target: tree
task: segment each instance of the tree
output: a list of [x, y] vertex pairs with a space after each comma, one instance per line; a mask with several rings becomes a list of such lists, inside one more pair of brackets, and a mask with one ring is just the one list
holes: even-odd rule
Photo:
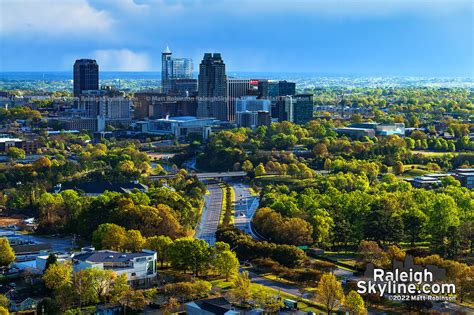
[[427, 221], [427, 216], [420, 210], [416, 208], [410, 208], [408, 211], [402, 214], [402, 218], [404, 225], [405, 232], [408, 234], [411, 246], [413, 247], [422, 234]]
[[6, 237], [2, 237], [1, 239], [0, 237], [0, 267], [7, 267], [12, 263], [15, 261], [16, 257], [14, 252], [10, 245], [9, 241]]
[[117, 278], [117, 276], [115, 272], [111, 270], [103, 270], [95, 268], [89, 268], [82, 270], [84, 277], [88, 280], [93, 291], [94, 296], [102, 303], [107, 301], [107, 298], [110, 294], [113, 284]]
[[174, 297], [170, 297], [168, 300], [168, 302], [164, 305], [163, 310], [163, 314], [168, 315], [173, 314], [179, 306], [180, 304], [178, 299]]
[[314, 146], [313, 151], [313, 152], [316, 157], [320, 156], [323, 157], [327, 157], [329, 154], [327, 146], [325, 143], [318, 143]]
[[124, 273], [117, 276], [117, 277], [112, 284], [110, 291], [110, 298], [112, 302], [118, 302], [123, 301], [124, 298], [130, 289], [130, 287], [128, 283], [127, 275]]
[[84, 269], [74, 273], [73, 282], [73, 288], [75, 293], [79, 299], [79, 306], [86, 305], [98, 302], [98, 297], [94, 288], [95, 283], [91, 273], [86, 269]]
[[145, 243], [145, 239], [141, 235], [140, 231], [136, 230], [127, 230], [126, 233], [123, 248], [126, 251], [133, 252], [137, 252], [142, 250]]
[[161, 264], [161, 268], [163, 268], [163, 265], [165, 261], [169, 261], [169, 249], [172, 243], [173, 243], [172, 239], [167, 236], [161, 235], [159, 236], [155, 236], [148, 238], [147, 239], [145, 243], [145, 248], [155, 251], [157, 254], [157, 259]]
[[474, 266], [469, 266], [469, 265], [457, 262], [452, 262], [452, 266], [449, 269], [449, 277], [454, 280], [454, 283], [456, 287], [456, 292], [457, 296], [460, 300], [461, 303], [467, 299], [471, 299], [474, 295]]
[[345, 305], [347, 308], [350, 314], [365, 314], [366, 310], [364, 301], [360, 295], [355, 291], [351, 290], [347, 295], [345, 299]]
[[453, 197], [452, 197], [443, 193], [441, 194], [436, 194], [428, 213], [429, 220], [428, 227], [437, 246], [442, 247], [444, 243], [460, 236], [452, 232], [452, 230], [460, 225], [460, 211]]
[[47, 169], [51, 168], [52, 164], [51, 160], [47, 157], [40, 157], [34, 162], [33, 163], [33, 168], [37, 170], [43, 169]]
[[251, 161], [247, 160], [245, 160], [242, 165], [242, 170], [247, 173], [251, 171], [254, 167]]
[[255, 176], [262, 176], [266, 174], [265, 168], [264, 167], [262, 163], [261, 163], [256, 167], [255, 168], [254, 173], [255, 171]]
[[179, 282], [167, 284], [164, 286], [164, 290], [165, 296], [170, 297], [176, 297], [179, 301], [184, 302], [189, 300], [193, 300], [198, 298], [207, 296], [212, 287], [211, 283], [201, 280], [197, 280], [192, 282]]
[[46, 287], [55, 291], [64, 290], [72, 285], [72, 266], [67, 263], [56, 263], [49, 266], [49, 268], [45, 271], [43, 275], [43, 279]]
[[324, 162], [323, 168], [328, 171], [331, 170], [332, 166], [332, 160], [328, 158], [326, 158]]
[[7, 309], [9, 308], [10, 301], [9, 300], [5, 295], [0, 294], [0, 307], [3, 307]]
[[453, 177], [451, 176], [445, 176], [440, 179], [444, 187], [452, 185], [453, 186], [459, 187], [461, 186], [460, 182]]
[[280, 310], [281, 306], [281, 299], [280, 299], [276, 296], [275, 295], [270, 293], [265, 287], [261, 286], [255, 293], [254, 295], [254, 299], [255, 299], [259, 306], [259, 307], [263, 309], [265, 314], [273, 314]]
[[361, 123], [363, 120], [363, 118], [361, 114], [356, 113], [356, 114], [351, 115], [351, 122], [354, 123]]
[[367, 264], [371, 263], [375, 266], [380, 267], [384, 265], [386, 256], [383, 251], [375, 241], [362, 241], [359, 246], [358, 251], [358, 264], [363, 268], [365, 268]]
[[19, 159], [24, 159], [26, 155], [25, 151], [22, 149], [15, 147], [9, 147], [7, 151], [7, 155], [10, 159], [11, 161], [15, 161]]
[[169, 254], [171, 263], [175, 268], [183, 270], [185, 272], [190, 269], [193, 273], [194, 276], [198, 276], [200, 272], [207, 266], [209, 265], [211, 257], [211, 249], [205, 241], [188, 237], [175, 240], [169, 249]]
[[215, 258], [214, 261], [214, 265], [220, 275], [224, 275], [227, 282], [229, 280], [229, 276], [230, 276], [238, 271], [239, 263], [239, 261], [235, 253], [229, 250], [224, 250], [224, 251], [217, 253]]
[[239, 300], [240, 304], [242, 304], [248, 301], [252, 297], [251, 286], [251, 281], [249, 277], [249, 273], [245, 270], [244, 272], [237, 274], [235, 278], [233, 279], [232, 284], [233, 287], [230, 292], [232, 296], [238, 300]]
[[47, 261], [46, 259], [45, 267], [43, 271], [47, 270], [49, 267], [50, 266], [57, 263], [57, 258], [56, 254], [52, 253], [51, 252], [48, 256]]
[[124, 228], [115, 224], [110, 223], [106, 223], [101, 225], [93, 232], [92, 241], [93, 245], [98, 249], [107, 249], [120, 251], [123, 247], [126, 239], [126, 232]]
[[332, 313], [334, 309], [344, 301], [344, 292], [342, 288], [341, 284], [337, 279], [335, 275], [331, 273], [324, 273], [321, 278], [317, 287], [316, 300], [322, 304], [323, 304], [328, 314]]
[[8, 308], [7, 308], [0, 306], [0, 315], [9, 315], [9, 313]]
[[400, 175], [403, 174], [404, 170], [404, 166], [402, 162], [401, 161], [397, 161], [393, 167], [393, 171], [396, 175]]
[[125, 309], [129, 308], [133, 310], [143, 310], [146, 304], [145, 295], [144, 297], [143, 291], [135, 290], [128, 290], [124, 296], [121, 301], [121, 304], [124, 305]]

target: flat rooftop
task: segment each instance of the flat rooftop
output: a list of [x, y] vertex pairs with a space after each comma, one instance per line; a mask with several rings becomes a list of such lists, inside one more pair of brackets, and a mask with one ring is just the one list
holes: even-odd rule
[[17, 138], [0, 138], [0, 143], [11, 142], [18, 142], [22, 141], [21, 139]]
[[174, 117], [173, 117], [157, 119], [157, 121], [166, 121], [185, 122], [193, 121], [206, 120], [210, 120], [210, 119], [214, 120], [214, 118], [210, 117], [204, 117], [186, 116], [176, 116]]

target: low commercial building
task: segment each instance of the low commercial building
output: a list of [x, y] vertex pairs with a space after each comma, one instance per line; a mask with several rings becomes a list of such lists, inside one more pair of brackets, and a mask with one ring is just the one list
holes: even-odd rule
[[352, 138], [361, 138], [365, 136], [371, 138], [377, 135], [383, 136], [394, 135], [405, 136], [405, 123], [382, 124], [374, 122], [366, 122], [364, 123], [358, 123], [349, 125], [346, 127], [334, 129], [339, 134], [347, 135]]
[[14, 147], [21, 148], [22, 146], [22, 140], [18, 138], [0, 138], [0, 151], [3, 152], [7, 152], [10, 147]]
[[474, 189], [474, 168], [467, 168], [465, 169], [457, 169], [455, 172], [455, 178], [460, 181], [461, 185], [470, 189]]
[[373, 129], [363, 128], [343, 127], [345, 128], [336, 128], [335, 130], [338, 134], [343, 135], [345, 135], [351, 138], [355, 138], [357, 139], [362, 138], [366, 136], [370, 138], [376, 137], [375, 136], [375, 130]]
[[198, 118], [191, 116], [180, 116], [178, 117], [171, 117], [163, 119], [158, 119], [138, 122], [137, 125], [140, 126], [141, 132], [150, 134], [173, 135], [177, 138], [184, 138], [192, 134], [196, 134], [202, 137], [202, 139], [207, 139], [211, 132], [211, 126], [214, 124], [215, 118]]
[[147, 287], [154, 283], [157, 275], [156, 265], [157, 257], [156, 252], [148, 250], [143, 250], [140, 252], [125, 253], [108, 250], [94, 250], [94, 248], [84, 248], [81, 252], [72, 254], [73, 269], [77, 271], [89, 268], [96, 268], [106, 270], [111, 270], [119, 274], [126, 274], [129, 284], [134, 287]]
[[418, 188], [432, 189], [435, 188], [440, 187], [442, 184], [441, 180], [437, 177], [435, 177], [426, 175], [424, 176], [418, 176], [414, 178], [408, 179], [406, 179], [413, 187]]

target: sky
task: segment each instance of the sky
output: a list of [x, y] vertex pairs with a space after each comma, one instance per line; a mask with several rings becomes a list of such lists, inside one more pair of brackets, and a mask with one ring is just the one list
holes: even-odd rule
[[263, 72], [303, 72], [324, 75], [401, 76], [453, 76], [474, 77], [474, 1], [469, 0], [77, 0], [0, 0], [0, 71], [71, 71], [75, 58], [92, 58], [97, 60], [102, 71], [161, 71], [160, 54], [168, 44], [175, 57], [191, 57], [196, 71], [205, 52], [221, 52], [228, 71]]

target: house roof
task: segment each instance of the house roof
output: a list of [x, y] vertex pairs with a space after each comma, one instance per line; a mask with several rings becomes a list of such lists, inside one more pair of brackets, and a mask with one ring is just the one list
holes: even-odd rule
[[218, 315], [223, 315], [230, 310], [231, 310], [231, 305], [229, 301], [223, 297], [220, 297], [216, 298], [202, 300], [194, 303], [196, 304], [202, 309], [215, 314]]
[[154, 255], [146, 252], [124, 253], [107, 250], [102, 250], [100, 251], [83, 252], [75, 254], [73, 258], [78, 260], [92, 262], [96, 263], [113, 262], [127, 262], [135, 258], [140, 257], [146, 257]]

